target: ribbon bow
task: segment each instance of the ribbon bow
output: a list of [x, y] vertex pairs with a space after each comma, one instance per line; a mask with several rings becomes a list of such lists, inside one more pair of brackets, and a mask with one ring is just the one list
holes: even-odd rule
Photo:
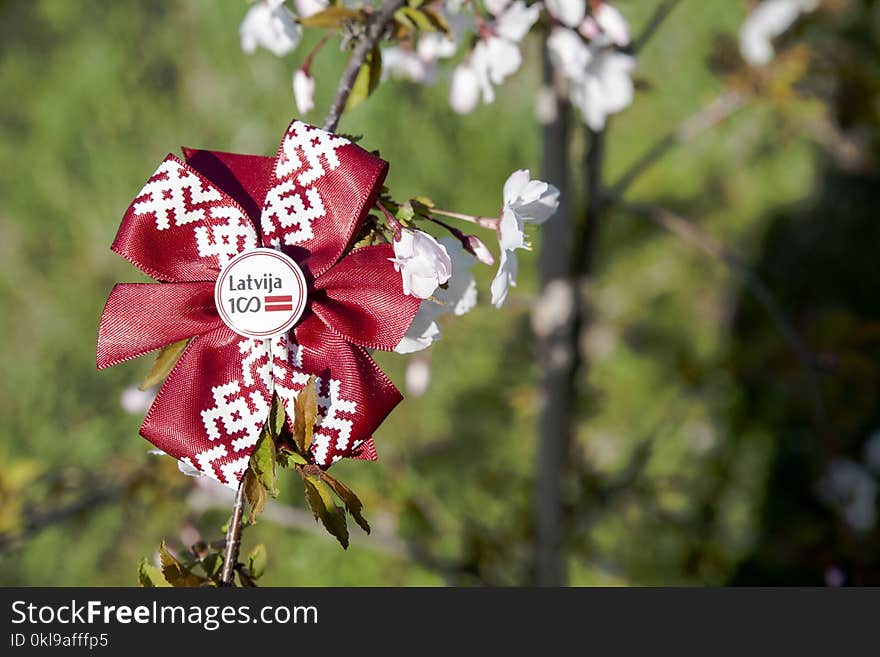
[[[393, 270], [391, 245], [367, 246], [343, 255], [359, 231], [387, 173], [388, 163], [338, 136], [294, 120], [285, 134], [275, 158], [184, 148], [185, 162], [169, 154], [128, 208], [111, 248], [160, 283], [116, 284], [111, 292], [101, 319], [97, 349], [99, 370], [186, 338], [193, 338], [160, 390], [139, 433], [163, 451], [228, 486], [237, 487], [268, 414], [274, 390], [292, 418], [294, 400], [313, 374], [316, 378], [319, 416], [310, 450], [316, 464], [324, 468], [346, 456], [376, 460], [371, 434], [403, 397], [370, 357], [366, 349], [392, 350], [400, 341], [419, 307], [419, 299], [403, 294], [400, 275]], [[237, 254], [261, 246], [280, 249], [298, 264], [306, 279], [307, 303], [304, 314], [288, 333], [267, 340], [246, 338], [232, 331], [220, 318], [214, 300], [214, 286], [221, 269]]]

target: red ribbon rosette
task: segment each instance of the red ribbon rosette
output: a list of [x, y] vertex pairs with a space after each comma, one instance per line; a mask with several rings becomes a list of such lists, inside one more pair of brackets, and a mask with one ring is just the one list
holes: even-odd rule
[[[235, 487], [241, 479], [270, 408], [274, 390], [292, 418], [293, 401], [312, 375], [316, 376], [319, 415], [311, 448], [315, 463], [324, 468], [343, 457], [376, 459], [371, 434], [403, 397], [371, 358], [366, 349], [392, 350], [402, 338], [419, 307], [419, 299], [403, 294], [401, 278], [391, 263], [393, 248], [387, 244], [356, 249], [343, 257], [375, 200], [388, 169], [387, 163], [338, 136], [294, 120], [286, 132], [276, 158], [185, 149], [185, 162], [169, 154], [129, 207], [111, 249], [160, 282], [114, 286], [101, 318], [97, 349], [99, 370], [186, 338], [193, 338], [160, 390], [139, 433], [162, 450], [224, 484]], [[280, 250], [300, 265], [307, 286], [305, 312], [289, 332], [265, 340], [240, 336], [221, 320], [213, 295], [219, 272], [235, 255], [262, 246]]]

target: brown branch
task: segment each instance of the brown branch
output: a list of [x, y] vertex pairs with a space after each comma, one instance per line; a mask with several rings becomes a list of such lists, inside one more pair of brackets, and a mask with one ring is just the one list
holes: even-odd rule
[[607, 193], [605, 201], [610, 204], [620, 200], [638, 178], [672, 149], [677, 146], [689, 142], [709, 129], [723, 122], [747, 104], [751, 96], [740, 91], [726, 91], [685, 120], [658, 141], [638, 160], [625, 171]]
[[403, 6], [406, 0], [387, 0], [379, 10], [371, 15], [367, 22], [364, 33], [354, 49], [339, 82], [336, 93], [330, 107], [322, 128], [331, 132], [335, 131], [361, 67], [371, 51], [380, 41], [395, 12]]
[[27, 518], [22, 529], [0, 534], [0, 553], [4, 552], [17, 546], [47, 528], [57, 523], [62, 522], [86, 510], [93, 510], [98, 507], [113, 501], [128, 487], [128, 482], [86, 495], [65, 505], [43, 513], [35, 514]]
[[231, 516], [227, 530], [223, 565], [220, 578], [221, 586], [232, 586], [235, 566], [237, 562], [241, 541], [243, 524], [242, 520], [244, 508], [244, 479], [243, 477], [235, 494]]
[[743, 281], [770, 318], [796, 358], [803, 373], [814, 422], [819, 429], [824, 426], [825, 410], [815, 366], [815, 359], [767, 285], [745, 262], [737, 253], [704, 231], [696, 224], [664, 208], [646, 204], [627, 204], [623, 208], [635, 214], [646, 216], [657, 225], [696, 247], [708, 255], [720, 261], [735, 273], [742, 277]]
[[635, 54], [641, 50], [654, 35], [665, 20], [675, 7], [679, 4], [680, 0], [661, 0], [655, 9], [653, 14], [640, 34], [634, 41], [632, 47], [632, 53]]

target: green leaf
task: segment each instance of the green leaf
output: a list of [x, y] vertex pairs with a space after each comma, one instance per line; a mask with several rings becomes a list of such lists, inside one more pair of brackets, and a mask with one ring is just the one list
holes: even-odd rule
[[396, 215], [397, 219], [405, 224], [408, 224], [412, 222], [415, 216], [415, 212], [411, 203], [406, 201], [399, 206]]
[[223, 557], [221, 553], [217, 552], [214, 552], [204, 557], [201, 562], [203, 568], [207, 576], [213, 579], [220, 573], [223, 562]]
[[361, 12], [340, 6], [330, 6], [325, 9], [308, 17], [300, 17], [298, 20], [301, 25], [309, 27], [324, 28], [332, 28], [340, 26], [347, 20], [362, 20]]
[[444, 15], [436, 9], [432, 7], [422, 7], [420, 10], [431, 22], [435, 26], [437, 30], [444, 32], [447, 36], [451, 37], [453, 36], [451, 28]]
[[253, 523], [262, 512], [267, 498], [266, 490], [252, 469], [248, 468], [244, 481], [244, 491], [245, 497], [249, 505], [248, 522]]
[[246, 568], [239, 567], [236, 570], [239, 580], [240, 585], [247, 588], [256, 587], [256, 584], [248, 572]]
[[281, 435], [286, 423], [286, 414], [284, 406], [276, 392], [273, 396], [272, 404], [270, 410], [268, 424], [269, 428], [272, 433], [272, 437], [276, 439]]
[[363, 65], [362, 65], [354, 82], [346, 104], [345, 111], [349, 111], [353, 109], [362, 102], [373, 92], [380, 82], [382, 69], [381, 52], [377, 45], [368, 54]]
[[158, 353], [151, 369], [139, 387], [140, 390], [144, 391], [163, 382], [174, 367], [191, 339], [187, 338], [163, 347]]
[[176, 587], [197, 587], [204, 583], [205, 579], [194, 574], [169, 552], [164, 541], [160, 545], [159, 553], [162, 565], [162, 574], [170, 585]]
[[337, 539], [344, 549], [348, 547], [349, 539], [344, 510], [336, 505], [330, 492], [320, 479], [311, 475], [304, 475], [303, 478], [307, 500], [316, 519], [320, 519], [326, 530]]
[[251, 577], [257, 579], [261, 577], [265, 571], [267, 560], [267, 552], [264, 544], [259, 544], [251, 550], [248, 556], [247, 568]]
[[312, 375], [308, 380], [304, 388], [300, 391], [295, 399], [294, 406], [295, 413], [294, 418], [293, 438], [301, 454], [305, 454], [309, 449], [312, 440], [314, 428], [318, 416], [317, 393], [317, 379]]
[[144, 557], [139, 564], [138, 577], [139, 583], [141, 587], [170, 587], [172, 586], [164, 577], [161, 571], [156, 567], [151, 564]]
[[267, 494], [272, 497], [277, 497], [278, 491], [276, 484], [277, 480], [275, 471], [276, 453], [275, 444], [267, 425], [261, 432], [250, 458], [250, 468], [254, 473]]
[[417, 9], [407, 6], [405, 6], [398, 11], [406, 15], [417, 28], [419, 30], [425, 32], [431, 32], [436, 30], [436, 26], [432, 22], [426, 15]]
[[323, 471], [321, 478], [344, 503], [347, 510], [352, 516], [360, 527], [369, 535], [371, 529], [369, 524], [362, 514], [363, 504], [352, 489], [334, 477]]

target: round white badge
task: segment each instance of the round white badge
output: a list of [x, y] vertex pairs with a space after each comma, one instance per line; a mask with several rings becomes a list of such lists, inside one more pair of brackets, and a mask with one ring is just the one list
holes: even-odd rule
[[242, 253], [230, 260], [220, 273], [215, 286], [214, 297], [219, 315], [227, 326], [241, 336], [252, 338], [267, 338], [282, 334], [289, 330], [302, 315], [306, 304], [306, 282], [302, 271], [294, 261], [282, 252], [267, 248], [256, 248]]

